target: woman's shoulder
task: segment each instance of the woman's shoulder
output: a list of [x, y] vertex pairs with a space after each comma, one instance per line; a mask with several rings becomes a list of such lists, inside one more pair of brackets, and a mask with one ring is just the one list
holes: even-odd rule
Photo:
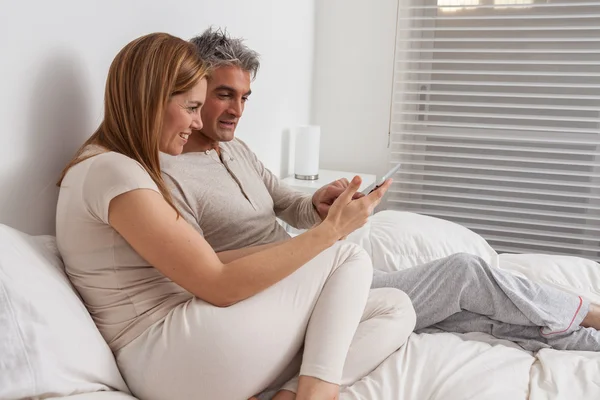
[[108, 175], [113, 177], [134, 175], [151, 177], [141, 164], [132, 158], [120, 153], [103, 149], [97, 146], [94, 148], [87, 149], [81, 154], [85, 159], [80, 163], [88, 170], [88, 175], [92, 174], [95, 175], [99, 174], [104, 175]]
[[107, 167], [112, 166], [128, 168], [143, 168], [141, 164], [132, 158], [117, 152], [107, 150], [99, 146], [92, 145], [85, 148], [81, 155], [85, 160], [81, 162], [86, 162], [96, 167]]
[[[61, 186], [82, 185], [84, 189], [91, 187], [97, 188], [99, 190], [108, 190], [108, 188], [119, 187], [134, 189], [137, 188], [150, 188], [155, 190], [159, 190], [150, 175], [139, 162], [121, 153], [110, 151], [98, 146], [88, 146], [81, 154], [83, 160], [73, 166], [66, 176]], [[94, 188], [94, 192], [98, 191]]]

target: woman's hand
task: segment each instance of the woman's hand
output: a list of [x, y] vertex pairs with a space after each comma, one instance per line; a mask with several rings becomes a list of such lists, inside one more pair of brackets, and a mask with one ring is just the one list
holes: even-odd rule
[[375, 208], [379, 203], [391, 184], [392, 180], [388, 179], [378, 188], [368, 195], [352, 200], [361, 184], [361, 177], [355, 176], [346, 189], [335, 201], [331, 206], [327, 216], [321, 225], [328, 225], [335, 233], [339, 238], [343, 238], [365, 224]]
[[[314, 194], [312, 198], [312, 202], [322, 220], [325, 220], [330, 208], [335, 201], [348, 187], [350, 183], [346, 178], [341, 178], [318, 189]], [[353, 199], [357, 199], [364, 196], [362, 192], [357, 192], [353, 195]]]

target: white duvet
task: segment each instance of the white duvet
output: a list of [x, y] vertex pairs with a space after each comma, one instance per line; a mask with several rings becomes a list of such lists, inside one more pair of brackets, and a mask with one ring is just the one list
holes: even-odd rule
[[[341, 399], [438, 400], [462, 400], [466, 399], [501, 400], [600, 400], [600, 353], [559, 351], [548, 349], [532, 354], [521, 349], [516, 344], [496, 339], [489, 335], [480, 333], [466, 334], [437, 333], [433, 334], [413, 334], [402, 348], [392, 355], [367, 377], [342, 391]], [[371, 253], [375, 268], [389, 271], [403, 269], [457, 252], [466, 251], [480, 256], [495, 266], [536, 281], [543, 282], [586, 297], [600, 304], [600, 264], [581, 258], [526, 254], [522, 255], [496, 254], [482, 237], [458, 225], [437, 219], [408, 213], [386, 211], [376, 214], [365, 228], [352, 235], [349, 239], [362, 245]]]

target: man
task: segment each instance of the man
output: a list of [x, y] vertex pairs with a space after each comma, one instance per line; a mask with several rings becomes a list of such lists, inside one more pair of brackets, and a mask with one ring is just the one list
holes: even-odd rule
[[[325, 218], [329, 207], [347, 185], [348, 181], [337, 181], [318, 190], [313, 196], [301, 194], [286, 186], [262, 164], [246, 144], [234, 137], [235, 130], [251, 92], [250, 85], [259, 68], [258, 55], [243, 44], [242, 40], [229, 38], [223, 31], [210, 29], [191, 41], [197, 46], [200, 57], [213, 65], [214, 71], [208, 82], [206, 101], [202, 111], [203, 128], [191, 135], [182, 155], [178, 157], [163, 157], [162, 167], [176, 203], [183, 217], [194, 226], [218, 252], [260, 245], [274, 246], [290, 237], [277, 221], [276, 216], [297, 228], [308, 228]], [[544, 347], [564, 349], [600, 351], [600, 308], [576, 296], [528, 281], [491, 267], [478, 257], [465, 254], [457, 254], [428, 264], [393, 273], [376, 272], [372, 287], [395, 287], [407, 293], [412, 300], [417, 316], [417, 330], [431, 327], [453, 332], [484, 332], [519, 343], [523, 348], [534, 351]]]

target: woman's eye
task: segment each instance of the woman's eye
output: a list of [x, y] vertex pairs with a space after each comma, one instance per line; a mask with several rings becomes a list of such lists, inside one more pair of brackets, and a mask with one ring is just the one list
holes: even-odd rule
[[188, 107], [188, 112], [191, 113], [195, 113], [199, 110], [199, 106], [194, 106], [192, 107]]

